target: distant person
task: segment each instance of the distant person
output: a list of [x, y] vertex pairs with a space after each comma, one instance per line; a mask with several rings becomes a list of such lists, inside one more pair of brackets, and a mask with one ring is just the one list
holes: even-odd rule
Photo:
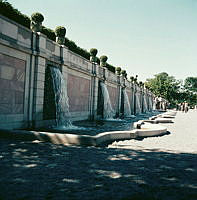
[[180, 107], [182, 112], [184, 112], [184, 102], [180, 104], [182, 105]]
[[189, 106], [187, 102], [184, 102], [184, 109], [185, 113], [187, 113], [189, 109]]
[[167, 108], [166, 103], [167, 102], [162, 102], [162, 109], [166, 111]]
[[179, 111], [179, 104], [176, 104], [176, 110]]
[[158, 97], [155, 98], [156, 109], [159, 110], [160, 108], [160, 103]]
[[182, 105], [180, 102], [178, 105], [178, 110], [181, 111]]

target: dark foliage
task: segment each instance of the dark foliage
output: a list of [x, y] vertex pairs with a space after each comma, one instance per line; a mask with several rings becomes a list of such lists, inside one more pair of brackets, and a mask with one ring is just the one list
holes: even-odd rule
[[56, 40], [56, 36], [54, 31], [48, 28], [43, 26], [42, 29], [42, 31], [41, 32], [45, 35], [51, 40], [55, 41]]
[[96, 48], [91, 48], [90, 51], [90, 55], [95, 56], [97, 55], [98, 51]]
[[40, 23], [44, 21], [44, 17], [41, 13], [35, 12], [37, 13], [33, 13], [31, 16], [31, 20], [35, 22], [39, 22]]
[[11, 4], [5, 1], [1, 0], [0, 1], [0, 14], [20, 24], [28, 28], [30, 28], [30, 18], [27, 16], [23, 14], [19, 11], [17, 9], [13, 8]]
[[121, 74], [121, 70], [123, 70], [119, 67], [116, 67], [115, 70], [117, 73], [117, 75], [120, 75]]
[[115, 67], [110, 64], [107, 63], [107, 69], [112, 72], [115, 73], [116, 69]]
[[97, 56], [96, 58], [96, 62], [100, 65], [100, 60]]
[[106, 62], [108, 58], [108, 57], [104, 55], [100, 57], [100, 61], [102, 62]]
[[77, 46], [74, 41], [70, 40], [67, 38], [65, 38], [65, 46], [67, 46], [69, 50], [70, 50], [76, 53], [89, 60], [90, 58], [90, 53], [88, 51]]
[[55, 32], [56, 36], [61, 37], [65, 37], [66, 32], [66, 28], [62, 26], [58, 26], [57, 28], [56, 26]]
[[135, 81], [134, 80], [134, 77], [132, 75], [130, 78], [131, 82]]
[[121, 73], [123, 75], [127, 74], [126, 73], [126, 70], [122, 70]]
[[116, 67], [116, 71], [119, 72], [121, 72], [121, 68], [120, 67]]

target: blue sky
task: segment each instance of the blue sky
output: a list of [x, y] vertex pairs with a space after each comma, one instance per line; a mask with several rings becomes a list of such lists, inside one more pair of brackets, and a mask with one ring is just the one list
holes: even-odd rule
[[23, 13], [29, 16], [34, 12], [40, 12], [45, 16], [44, 25], [52, 29], [60, 25], [65, 26], [67, 30], [67, 37], [75, 42], [79, 46], [88, 50], [93, 47], [98, 49], [98, 56], [107, 55], [109, 63], [115, 66], [119, 66], [127, 71], [128, 75], [131, 76], [138, 74], [140, 80], [144, 81], [148, 78], [152, 78], [155, 73], [166, 72], [170, 75], [175, 76], [176, 79], [184, 79], [189, 76], [193, 76], [197, 77], [197, 0], [56, 0], [35, 0], [31, 1], [23, 0], [8, 0], [11, 4]]

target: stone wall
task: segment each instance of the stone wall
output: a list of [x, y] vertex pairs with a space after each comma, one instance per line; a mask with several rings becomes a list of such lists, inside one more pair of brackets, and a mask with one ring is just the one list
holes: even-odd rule
[[3, 114], [23, 114], [24, 112], [24, 97], [25, 81], [25, 77], [26, 61], [11, 56], [5, 55], [4, 55], [0, 53], [0, 113]]
[[78, 77], [74, 75], [68, 74], [68, 80], [67, 78], [68, 86], [68, 94], [69, 98], [70, 112], [79, 112], [88, 111], [89, 107], [88, 106], [90, 94], [90, 80], [84, 78]]
[[[55, 119], [55, 104], [49, 101], [54, 101], [54, 95], [50, 91], [51, 86], [47, 86], [49, 77], [47, 70], [47, 66], [54, 66], [60, 69], [67, 84], [67, 90], [70, 106], [71, 120], [96, 119], [98, 115], [99, 81], [103, 81], [107, 86], [113, 109], [118, 113], [120, 112], [121, 96], [121, 88], [126, 88], [131, 104], [134, 103], [134, 94], [140, 93], [140, 89], [136, 87], [136, 93], [131, 91], [131, 86], [130, 82], [100, 66], [91, 62], [67, 49], [68, 48], [50, 40], [44, 35], [40, 33], [34, 33], [30, 30], [0, 15], [0, 128], [12, 129], [13, 128], [24, 128], [39, 127], [53, 124]], [[47, 113], [47, 109], [51, 109], [51, 113]], [[134, 104], [130, 107], [134, 110]], [[150, 102], [151, 96], [148, 97]], [[49, 103], [48, 107], [45, 105]]]

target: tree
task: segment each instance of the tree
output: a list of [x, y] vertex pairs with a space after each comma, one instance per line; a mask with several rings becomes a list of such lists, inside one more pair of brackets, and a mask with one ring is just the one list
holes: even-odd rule
[[185, 80], [184, 88], [189, 91], [193, 92], [197, 92], [197, 77], [187, 77]]
[[169, 76], [166, 72], [164, 72], [154, 75], [155, 77], [151, 79], [147, 79], [145, 83], [145, 86], [149, 88], [155, 95], [163, 97], [171, 103], [171, 105], [175, 105], [175, 104], [184, 102], [184, 101], [188, 102], [190, 106], [192, 106], [197, 105], [197, 77], [189, 77], [185, 79], [185, 80], [183, 85], [181, 81], [175, 79], [173, 76]]
[[187, 96], [186, 100], [190, 105], [191, 106], [197, 105], [197, 77], [187, 77], [184, 82], [184, 92], [187, 94], [184, 96]]
[[180, 85], [180, 81], [177, 81], [173, 76], [169, 76], [166, 72], [164, 72], [154, 75], [155, 77], [151, 79], [147, 79], [145, 83], [145, 86], [149, 88], [155, 95], [160, 96], [164, 98], [170, 102], [171, 104], [175, 104], [177, 100], [177, 97], [179, 93]]

